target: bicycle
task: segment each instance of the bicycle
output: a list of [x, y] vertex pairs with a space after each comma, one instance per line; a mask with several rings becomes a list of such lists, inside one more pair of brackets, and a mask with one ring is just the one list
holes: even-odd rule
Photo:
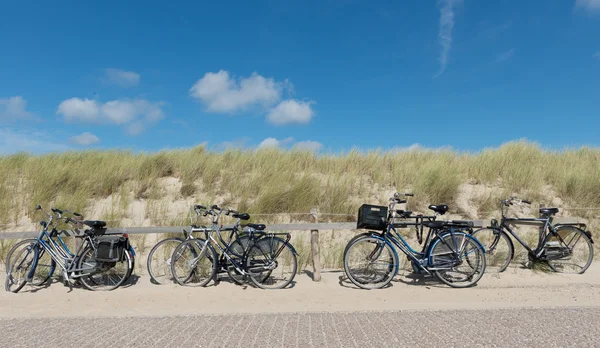
[[[533, 262], [538, 261], [545, 262], [554, 272], [583, 274], [591, 264], [593, 259], [593, 242], [591, 233], [572, 225], [558, 224], [554, 225], [552, 222], [553, 216], [559, 212], [559, 208], [539, 208], [540, 218], [517, 218], [507, 217], [509, 207], [516, 205], [522, 206], [524, 204], [531, 205], [531, 201], [518, 199], [514, 196], [501, 201], [501, 221], [493, 220], [491, 226], [474, 231], [473, 235], [485, 246], [488, 252], [488, 259], [491, 264], [491, 270], [495, 272], [504, 272], [514, 257], [514, 244], [509, 234], [525, 248], [528, 254], [528, 261]], [[520, 224], [541, 224], [537, 245], [534, 250], [510, 228], [509, 224]]]
[[[172, 274], [171, 267], [171, 263], [173, 251], [183, 242], [194, 238], [193, 233], [210, 231], [210, 228], [197, 225], [199, 217], [205, 217], [208, 215], [206, 206], [195, 204], [192, 209], [195, 213], [196, 217], [195, 221], [192, 220], [189, 232], [183, 229], [183, 234], [184, 238], [177, 237], [173, 237], [162, 240], [153, 247], [148, 255], [147, 266], [151, 281], [156, 284], [164, 284], [175, 281]], [[249, 237], [239, 233], [239, 219], [231, 230], [229, 240], [232, 241], [231, 248], [238, 253], [243, 252], [245, 242]], [[220, 270], [225, 270], [233, 281], [238, 284], [242, 284], [244, 280], [242, 275], [237, 272], [234, 267], [227, 267], [226, 269], [220, 268]], [[241, 220], [246, 220], [250, 218], [248, 214], [231, 211], [241, 217]]]
[[[212, 228], [204, 230], [206, 239], [191, 239], [180, 244], [173, 252], [171, 267], [173, 276], [178, 284], [189, 286], [206, 286], [212, 279], [216, 279], [216, 275], [219, 269], [235, 272], [240, 282], [249, 279], [256, 286], [263, 289], [279, 289], [287, 287], [293, 280], [297, 271], [297, 253], [289, 241], [291, 234], [273, 233], [267, 233], [265, 224], [245, 224], [246, 230], [243, 238], [239, 236], [232, 242], [225, 241], [222, 235], [222, 231], [232, 231], [232, 234], [237, 233], [237, 228], [242, 220], [248, 220], [251, 216], [228, 209], [223, 209], [214, 204], [210, 210], [206, 210], [206, 214], [212, 216]], [[231, 215], [237, 220], [233, 228], [222, 228], [219, 224], [219, 220], [222, 214]], [[285, 239], [278, 236], [286, 235]], [[214, 237], [216, 233], [218, 240]]]
[[[38, 258], [38, 263], [31, 281], [27, 282], [33, 286], [42, 286], [52, 277], [56, 268], [56, 263], [44, 249], [40, 249], [40, 254]], [[19, 249], [33, 248], [34, 243], [38, 242], [36, 238], [28, 238], [17, 243], [8, 251], [5, 263], [7, 275], [13, 260], [13, 256], [18, 254]], [[53, 228], [49, 235], [66, 253], [65, 255], [69, 257], [75, 257], [63, 239], [61, 235], [70, 235], [64, 230], [59, 231]], [[124, 251], [129, 253], [131, 258], [132, 266], [127, 276], [126, 282], [130, 278], [135, 267], [135, 252], [132, 246], [130, 244], [129, 250]], [[63, 213], [61, 214], [67, 213], [80, 218], [83, 216], [75, 211], [63, 210], [52, 208], [53, 214], [55, 210]], [[77, 235], [79, 232], [76, 228], [72, 230], [72, 235]]]
[[[434, 221], [438, 215], [443, 215], [449, 210], [447, 205], [430, 205], [429, 209], [435, 212], [435, 216], [412, 215], [412, 212], [394, 210], [396, 204], [406, 203], [397, 192], [387, 206], [377, 206], [363, 205], [359, 211], [359, 220], [356, 228], [376, 229], [351, 241], [344, 252], [344, 271], [349, 280], [355, 285], [364, 289], [375, 289], [387, 286], [399, 271], [399, 258], [396, 249], [400, 249], [411, 261], [415, 270], [428, 275], [434, 275], [442, 282], [452, 287], [461, 288], [475, 285], [482, 277], [486, 267], [485, 248], [468, 232], [472, 227], [472, 223], [465, 221]], [[420, 252], [413, 249], [407, 241], [396, 231], [396, 227], [406, 227], [411, 225], [429, 228], [423, 247]], [[404, 219], [414, 219], [415, 222], [404, 221], [400, 223], [393, 222], [397, 214]]]
[[[63, 217], [64, 213], [69, 211], [52, 208], [52, 214], [48, 214], [38, 205], [35, 210], [42, 210], [49, 220], [40, 222], [43, 228], [39, 235], [34, 241], [18, 252], [9, 265], [5, 282], [5, 290], [16, 293], [21, 290], [27, 282], [32, 283], [40, 259], [43, 254], [48, 254], [51, 258], [48, 274], [43, 274], [41, 284], [45, 283], [52, 275], [57, 265], [60, 267], [65, 285], [71, 286], [78, 279], [88, 290], [113, 290], [123, 284], [132, 274], [134, 253], [127, 235], [117, 236], [103, 236], [106, 230], [104, 221], [87, 220], [82, 223], [90, 228], [85, 230], [83, 235], [75, 236], [83, 241], [74, 254], [70, 251], [60, 236], [64, 231], [58, 231], [53, 225], [55, 221], [62, 221], [74, 225], [80, 222], [68, 217]], [[116, 272], [123, 273], [113, 282], [110, 275]], [[110, 280], [113, 284], [105, 285], [101, 284], [101, 280]], [[117, 266], [125, 266], [125, 272], [120, 271]]]

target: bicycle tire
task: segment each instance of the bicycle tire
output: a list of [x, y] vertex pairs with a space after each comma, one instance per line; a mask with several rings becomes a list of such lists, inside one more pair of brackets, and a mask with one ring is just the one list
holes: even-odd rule
[[[56, 268], [56, 263], [51, 256], [42, 249], [40, 252], [39, 259], [31, 282], [27, 282], [34, 286], [41, 286], [47, 282], [52, 276]], [[32, 238], [23, 240], [15, 244], [9, 251], [7, 255], [5, 264], [7, 275], [9, 270], [12, 261], [12, 257], [19, 248], [20, 247], [32, 245], [38, 241]], [[48, 258], [41, 264], [40, 263], [41, 259], [45, 256]], [[48, 260], [49, 258], [49, 263], [48, 265]]]
[[[99, 262], [94, 259], [94, 250], [88, 246], [81, 254], [81, 255], [78, 259], [78, 269], [85, 269], [84, 266], [95, 268], [90, 274], [84, 275], [77, 278], [86, 289], [93, 291], [111, 291], [116, 289], [122, 285], [128, 278], [132, 271], [132, 259], [131, 255], [128, 251], [124, 254], [126, 258], [124, 261], [110, 262]], [[114, 269], [123, 263], [126, 268], [124, 272]], [[106, 272], [119, 272], [115, 277], [107, 277]], [[99, 282], [102, 280], [108, 280], [112, 278], [111, 284], [106, 285]], [[105, 269], [100, 273], [100, 267]], [[101, 275], [101, 277], [96, 277], [97, 275]]]
[[[38, 248], [35, 246], [31, 249], [26, 248], [21, 250], [16, 256], [15, 260], [9, 268], [5, 280], [5, 290], [10, 292], [17, 293], [24, 287], [27, 282], [28, 275], [31, 271], [31, 268], [35, 268], [36, 261], [38, 253]], [[18, 278], [14, 277], [18, 274]], [[29, 261], [28, 258], [32, 258]]]
[[[388, 285], [398, 272], [399, 259], [397, 254], [393, 247], [386, 240], [370, 235], [354, 240], [346, 249], [344, 255], [344, 271], [349, 280], [355, 285], [363, 289], [377, 289], [382, 288]], [[364, 258], [368, 264], [366, 272], [350, 265], [354, 257], [353, 250], [360, 248], [367, 254], [366, 258], [360, 254], [362, 250], [358, 250], [356, 258], [360, 260]], [[384, 252], [387, 249], [383, 261], [377, 263], [381, 265], [380, 269], [369, 270], [370, 266], [376, 262]], [[367, 273], [368, 277], [362, 276], [363, 273]], [[373, 259], [374, 255], [378, 258]]]
[[[295, 251], [289, 242], [278, 237], [270, 236], [266, 236], [256, 241], [248, 250], [246, 261], [246, 267], [245, 271], [248, 272], [248, 277], [254, 285], [262, 289], [282, 289], [288, 286], [293, 280], [297, 272], [297, 260]], [[280, 278], [282, 282], [275, 282]]]
[[[579, 249], [583, 254], [582, 259], [586, 261], [582, 266], [576, 265], [572, 271], [565, 270], [565, 264], [561, 261], [574, 259], [573, 254], [567, 255], [568, 259], [563, 258], [551, 259], [549, 257], [550, 252], [554, 250], [559, 253], [564, 250], [565, 246], [560, 245], [560, 240], [552, 234], [547, 235], [544, 241], [544, 245], [548, 266], [555, 272], [560, 273], [583, 274], [590, 266], [593, 260], [593, 256], [594, 252], [592, 243], [586, 232], [574, 226], [564, 225], [557, 228], [556, 232], [560, 234], [562, 239], [567, 243], [567, 247], [571, 247], [570, 242], [574, 242], [573, 249], [579, 241], [584, 241]], [[559, 242], [559, 248], [551, 248], [547, 246], [553, 242]], [[589, 254], [585, 255], [586, 249]], [[573, 234], [572, 238], [569, 234]]]
[[493, 273], [500, 273], [505, 271], [514, 257], [514, 246], [509, 236], [504, 230], [490, 227], [486, 227], [477, 230], [471, 233], [484, 247], [486, 252], [486, 272]]
[[[239, 263], [243, 263], [243, 255], [246, 254], [249, 249], [248, 246], [251, 238], [247, 235], [243, 235], [237, 239], [232, 242], [229, 246], [230, 251], [235, 255], [229, 255], [235, 257]], [[242, 285], [246, 282], [247, 277], [239, 272], [232, 263], [232, 262], [226, 259], [225, 267], [229, 277], [235, 284]]]
[[[429, 262], [428, 268], [436, 269], [433, 274], [442, 282], [454, 288], [464, 288], [473, 286], [479, 281], [485, 272], [486, 266], [486, 262], [485, 251], [482, 245], [471, 235], [463, 232], [456, 232], [452, 233], [447, 233], [434, 240], [428, 256]], [[466, 281], [460, 281], [452, 275], [460, 273], [466, 273]], [[458, 267], [466, 263], [467, 265], [466, 272], [458, 269]], [[459, 260], [456, 260], [450, 248], [458, 254]], [[445, 270], [438, 270], [443, 267]], [[472, 248], [467, 248], [469, 244]], [[462, 248], [457, 247], [464, 245]]]
[[[147, 264], [147, 269], [151, 279], [150, 280], [153, 284], [161, 285], [169, 283], [174, 283], [174, 279], [171, 268], [171, 259], [173, 252], [176, 248], [178, 246], [185, 241], [184, 239], [175, 237], [173, 238], [168, 238], [160, 241], [153, 247], [148, 255]], [[165, 265], [161, 265], [158, 260], [154, 260], [155, 254], [164, 261]], [[160, 273], [164, 269], [164, 276]], [[169, 281], [163, 277], [169, 277]], [[173, 249], [168, 249], [173, 245]], [[166, 249], [163, 252], [162, 249]]]
[[171, 266], [172, 275], [177, 283], [182, 286], [199, 287], [205, 287], [215, 276], [217, 271], [218, 261], [217, 255], [214, 249], [207, 240], [201, 239], [190, 239], [180, 244], [173, 252]]

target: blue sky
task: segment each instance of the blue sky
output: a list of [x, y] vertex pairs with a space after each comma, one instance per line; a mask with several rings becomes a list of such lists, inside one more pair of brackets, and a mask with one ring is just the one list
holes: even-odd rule
[[147, 1], [5, 1], [0, 4], [0, 153], [61, 151], [66, 149], [117, 148], [149, 151], [206, 144], [215, 151], [231, 146], [250, 148], [261, 146], [299, 147], [323, 151], [420, 146], [477, 150], [524, 137], [551, 148], [600, 144], [600, 0], [477, 1], [473, 0], [407, 1], [310, 0], [296, 1], [167, 2]]

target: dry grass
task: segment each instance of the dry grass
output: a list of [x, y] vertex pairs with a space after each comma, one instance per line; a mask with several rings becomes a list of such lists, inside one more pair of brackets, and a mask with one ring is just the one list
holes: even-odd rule
[[[168, 151], [152, 154], [141, 154], [119, 151], [100, 151], [70, 152], [40, 156], [22, 154], [0, 157], [0, 223], [16, 223], [20, 213], [31, 210], [36, 204], [53, 204], [84, 211], [93, 200], [120, 193], [133, 192], [133, 197], [139, 199], [160, 200], [163, 194], [156, 179], [172, 176], [180, 179], [183, 183], [180, 192], [181, 197], [192, 197], [199, 192], [209, 197], [230, 197], [233, 203], [241, 204], [246, 210], [256, 213], [307, 212], [314, 207], [319, 207], [322, 212], [353, 214], [360, 202], [381, 200], [382, 192], [411, 189], [419, 203], [440, 202], [453, 203], [460, 184], [467, 181], [499, 186], [508, 192], [537, 197], [543, 186], [549, 185], [571, 206], [600, 206], [600, 150], [592, 148], [570, 149], [559, 151], [544, 150], [535, 144], [521, 141], [506, 144], [496, 149], [488, 149], [478, 153], [461, 153], [449, 150], [414, 150], [395, 152], [360, 152], [356, 150], [337, 155], [317, 155], [309, 152], [268, 150], [254, 151], [231, 150], [221, 153], [208, 152], [201, 146], [190, 149]], [[481, 201], [486, 210], [494, 206], [495, 196]], [[160, 207], [157, 202], [147, 214], [154, 215], [169, 207]], [[123, 212], [129, 202], [121, 202], [118, 210]]]

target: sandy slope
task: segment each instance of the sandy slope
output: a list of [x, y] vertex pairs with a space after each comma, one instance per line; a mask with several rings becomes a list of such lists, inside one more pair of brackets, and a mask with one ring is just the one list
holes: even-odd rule
[[60, 283], [54, 283], [49, 287], [37, 289], [27, 287], [17, 294], [0, 291], [0, 317], [109, 316], [151, 316], [229, 313], [252, 313], [311, 312], [319, 311], [332, 312], [415, 309], [457, 309], [580, 306], [600, 306], [600, 264], [596, 263], [583, 275], [566, 275], [536, 272], [515, 267], [500, 275], [485, 274], [478, 286], [467, 289], [451, 289], [434, 280], [410, 277], [397, 277], [389, 288], [369, 291], [356, 289], [348, 282], [343, 280], [343, 271], [324, 272], [322, 282], [313, 282], [307, 274], [298, 274], [293, 288], [284, 290], [268, 291], [233, 285], [225, 280], [205, 288], [186, 288], [175, 285], [156, 286], [150, 283], [148, 277], [140, 277], [134, 285], [111, 292], [91, 292], [78, 288], [71, 290]]

